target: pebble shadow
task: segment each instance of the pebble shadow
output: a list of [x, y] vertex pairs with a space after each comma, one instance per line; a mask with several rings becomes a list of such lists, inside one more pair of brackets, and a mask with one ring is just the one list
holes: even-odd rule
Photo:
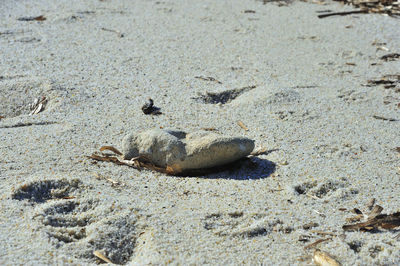
[[196, 170], [182, 174], [179, 176], [193, 177], [213, 179], [223, 179], [246, 180], [250, 180], [263, 179], [268, 177], [275, 172], [276, 164], [269, 160], [263, 159], [256, 157], [247, 157], [238, 161], [219, 167], [207, 169]]

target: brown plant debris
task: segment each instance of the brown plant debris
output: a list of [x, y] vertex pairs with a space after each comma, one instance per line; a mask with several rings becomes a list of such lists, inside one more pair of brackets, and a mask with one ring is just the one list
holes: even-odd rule
[[244, 124], [242, 121], [238, 121], [237, 123], [240, 127], [246, 131], [250, 131], [249, 130]]
[[332, 240], [332, 238], [323, 238], [325, 239], [320, 239], [304, 247], [304, 249], [308, 249], [313, 248], [323, 242]]
[[379, 58], [382, 60], [387, 61], [394, 61], [398, 59], [400, 59], [400, 54], [398, 53], [390, 53], [392, 54], [387, 54]]
[[338, 12], [329, 13], [325, 14], [318, 15], [318, 18], [324, 18], [332, 16], [337, 16], [335, 15], [343, 16], [351, 14], [357, 14], [364, 13], [368, 13], [368, 11], [364, 10], [356, 10], [354, 11]]
[[105, 262], [108, 263], [113, 264], [113, 262], [104, 255], [103, 255], [101, 251], [97, 250], [93, 252], [93, 255]]
[[195, 76], [195, 78], [200, 79], [206, 81], [210, 81], [215, 82], [219, 84], [221, 84], [223, 83], [218, 80], [212, 77], [208, 76], [209, 77], [199, 76]]
[[100, 149], [100, 151], [103, 151], [108, 150], [113, 152], [117, 154], [118, 155], [122, 155], [122, 153], [114, 147], [112, 146], [102, 146]]
[[42, 15], [38, 16], [33, 16], [25, 17], [21, 17], [16, 20], [20, 21], [45, 21], [47, 18]]
[[390, 75], [385, 75], [381, 77], [382, 78], [368, 80], [368, 82], [367, 86], [387, 85], [395, 85], [398, 83], [400, 83], [400, 74], [388, 74]]
[[[381, 214], [383, 207], [379, 206], [380, 205], [375, 205], [372, 209], [370, 213], [366, 216], [366, 220], [365, 222], [347, 225], [343, 225], [343, 229], [346, 231], [355, 231], [359, 230], [364, 232], [369, 231], [375, 231], [381, 229], [386, 229], [390, 230], [400, 226], [400, 211], [392, 214]], [[355, 216], [358, 218], [365, 217], [362, 213]]]
[[41, 99], [37, 98], [34, 101], [30, 106], [31, 113], [30, 111], [29, 115], [39, 114], [38, 113], [44, 110], [45, 106], [47, 103], [47, 99], [44, 95]]
[[395, 17], [400, 16], [400, 1], [398, 0], [333, 0], [336, 1], [341, 2], [345, 4], [352, 5], [355, 7], [360, 9], [358, 13], [375, 13], [386, 14], [390, 16], [394, 16]]
[[153, 99], [149, 98], [148, 101], [148, 103], [144, 104], [141, 109], [142, 109], [143, 113], [147, 115], [158, 115], [162, 114], [162, 113], [158, 107], [154, 106], [154, 102]]
[[178, 174], [173, 169], [168, 167], [166, 168], [159, 167], [152, 164], [145, 158], [143, 157], [136, 157], [129, 160], [125, 160], [120, 156], [115, 156], [114, 154], [118, 155], [122, 155], [122, 153], [117, 149], [113, 147], [109, 146], [104, 146], [100, 148], [100, 151], [108, 150], [113, 152], [115, 153], [113, 154], [108, 154], [100, 152], [100, 153], [96, 152], [91, 155], [86, 157], [99, 161], [101, 161], [112, 162], [119, 165], [124, 165], [132, 167], [137, 169], [140, 170], [143, 168], [145, 168], [156, 171], [171, 174]]
[[325, 266], [337, 266], [341, 265], [337, 260], [333, 258], [333, 256], [328, 253], [325, 252], [318, 249], [317, 248], [314, 252], [313, 257], [314, 262], [316, 265]]

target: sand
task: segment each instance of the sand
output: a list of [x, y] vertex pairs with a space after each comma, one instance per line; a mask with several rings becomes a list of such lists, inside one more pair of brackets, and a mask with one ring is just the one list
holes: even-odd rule
[[[230, 265], [310, 265], [315, 247], [329, 253], [344, 265], [398, 265], [400, 261], [400, 240], [395, 238], [399, 230], [383, 230], [376, 232], [345, 232], [342, 228], [354, 207], [366, 212], [366, 204], [373, 198], [389, 214], [400, 210], [399, 134], [400, 130], [399, 87], [367, 86], [369, 80], [400, 72], [399, 60], [385, 62], [379, 58], [387, 53], [400, 53], [400, 19], [376, 14], [363, 14], [317, 18], [322, 10], [347, 11], [354, 9], [335, 2], [316, 4], [296, 1], [285, 6], [253, 0], [237, 1], [97, 1], [34, 1], [21, 0], [0, 2], [0, 116], [0, 183], [0, 265], [95, 265], [102, 261], [92, 254], [102, 254], [115, 264]], [[237, 169], [195, 177], [179, 177], [91, 160], [86, 157], [104, 145], [119, 146], [126, 133], [161, 127], [192, 131], [204, 128], [215, 128], [221, 133], [254, 139], [257, 147], [270, 150]], [[29, 106], [35, 99], [44, 96], [49, 100], [43, 112], [29, 116]], [[150, 96], [163, 115], [144, 115], [141, 108]], [[206, 92], [222, 93], [221, 101], [207, 103]], [[45, 21], [22, 21], [17, 18], [45, 16]], [[320, 239], [331, 238], [309, 249], [304, 248]], [[333, 235], [321, 235], [317, 231], [329, 232]], [[248, 132], [237, 124], [242, 121]], [[314, 228], [304, 226], [314, 222]]]

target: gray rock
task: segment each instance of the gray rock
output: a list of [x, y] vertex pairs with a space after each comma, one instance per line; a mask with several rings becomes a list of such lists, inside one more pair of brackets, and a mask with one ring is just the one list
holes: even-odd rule
[[250, 139], [241, 137], [229, 137], [207, 132], [196, 132], [188, 134], [182, 131], [170, 130], [153, 129], [136, 134], [129, 134], [123, 139], [122, 150], [125, 159], [131, 159], [138, 156], [144, 156], [157, 166], [164, 167], [170, 166], [175, 170], [181, 172], [188, 170], [209, 168], [222, 165], [233, 162], [250, 154], [254, 148], [254, 141]]

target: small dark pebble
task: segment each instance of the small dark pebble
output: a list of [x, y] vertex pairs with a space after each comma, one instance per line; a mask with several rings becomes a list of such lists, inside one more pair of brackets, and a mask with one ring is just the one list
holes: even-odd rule
[[143, 105], [141, 109], [142, 109], [143, 113], [147, 115], [158, 115], [162, 114], [162, 113], [158, 107], [154, 106], [154, 101], [150, 98], [149, 97], [149, 102]]

